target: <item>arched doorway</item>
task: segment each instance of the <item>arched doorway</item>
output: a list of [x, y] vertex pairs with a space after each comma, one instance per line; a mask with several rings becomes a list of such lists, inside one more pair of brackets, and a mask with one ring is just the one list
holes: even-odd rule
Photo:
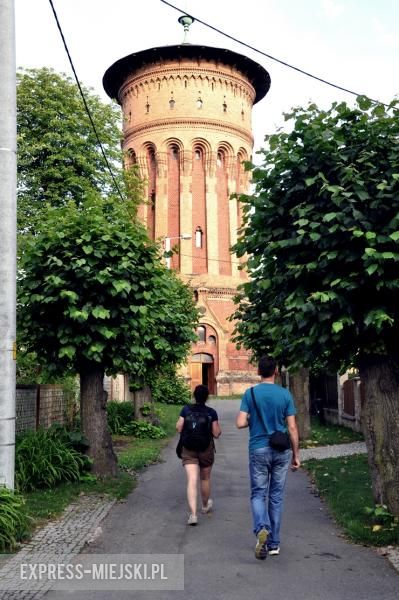
[[215, 394], [215, 381], [214, 360], [212, 354], [202, 353], [192, 354], [190, 366], [191, 386], [192, 391], [198, 385], [202, 384], [208, 387], [210, 394]]

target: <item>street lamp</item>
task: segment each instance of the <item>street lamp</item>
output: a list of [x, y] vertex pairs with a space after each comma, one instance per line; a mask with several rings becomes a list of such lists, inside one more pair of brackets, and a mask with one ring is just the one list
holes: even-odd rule
[[[181, 234], [180, 236], [166, 237], [164, 239], [164, 243], [165, 253], [170, 252], [171, 250], [171, 240], [176, 240], [174, 239], [183, 240], [189, 240], [192, 238], [191, 234]], [[166, 265], [167, 269], [171, 269], [171, 256], [167, 256], [166, 259]]]

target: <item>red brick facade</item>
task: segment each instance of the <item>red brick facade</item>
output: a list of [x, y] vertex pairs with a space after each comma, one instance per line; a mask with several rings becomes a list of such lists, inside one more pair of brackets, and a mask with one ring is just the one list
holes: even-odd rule
[[[270, 84], [269, 76], [264, 69], [249, 59], [230, 51], [200, 46], [182, 45], [144, 51], [117, 61], [105, 74], [104, 85], [107, 92], [118, 99], [124, 115], [124, 148], [138, 165], [148, 184], [148, 203], [141, 209], [140, 216], [146, 224], [150, 235], [156, 238], [170, 238], [170, 245], [179, 249], [170, 262], [191, 285], [201, 314], [198, 343], [194, 344], [185, 372], [193, 387], [202, 382], [209, 386], [211, 393], [226, 395], [239, 393], [256, 379], [254, 368], [249, 364], [247, 352], [238, 349], [231, 341], [233, 326], [228, 319], [234, 309], [233, 298], [237, 287], [246, 277], [245, 272], [239, 269], [239, 260], [229, 252], [236, 239], [241, 220], [241, 210], [237, 199], [231, 199], [231, 194], [245, 192], [249, 183], [242, 162], [250, 159], [252, 150], [251, 113], [253, 104], [264, 96]], [[192, 239], [179, 239], [189, 235]]]

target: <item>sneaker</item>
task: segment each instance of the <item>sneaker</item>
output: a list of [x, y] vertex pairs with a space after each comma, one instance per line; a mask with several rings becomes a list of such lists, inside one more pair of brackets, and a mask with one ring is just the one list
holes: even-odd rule
[[267, 543], [268, 532], [267, 530], [263, 528], [258, 532], [257, 537], [257, 542], [255, 548], [255, 557], [260, 560], [265, 560], [267, 557], [267, 547], [266, 543]]
[[193, 526], [197, 525], [198, 521], [198, 517], [196, 515], [190, 514], [187, 521], [187, 525], [189, 525]]
[[272, 548], [269, 548], [268, 550], [268, 554], [271, 556], [275, 556], [280, 554], [280, 547], [276, 547]]
[[206, 506], [202, 506], [201, 512], [204, 514], [205, 514], [209, 513], [212, 509], [213, 505], [213, 500], [209, 498]]

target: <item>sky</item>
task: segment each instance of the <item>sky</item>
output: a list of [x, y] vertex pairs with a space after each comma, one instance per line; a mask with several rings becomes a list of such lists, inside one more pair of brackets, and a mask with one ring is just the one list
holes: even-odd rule
[[[399, 92], [399, 2], [394, 0], [170, 0], [175, 6], [272, 56], [339, 85], [383, 102], [390, 102]], [[79, 79], [85, 85], [92, 88], [104, 101], [110, 101], [102, 88], [102, 77], [107, 68], [117, 60], [131, 53], [153, 47], [180, 44], [183, 40], [183, 30], [177, 19], [181, 14], [157, 0], [53, 0]], [[188, 42], [229, 49], [250, 57], [267, 69], [271, 77], [271, 87], [268, 95], [253, 108], [253, 126], [256, 152], [264, 143], [264, 136], [273, 132], [284, 123], [283, 114], [295, 106], [305, 106], [311, 101], [326, 109], [334, 101], [346, 101], [352, 105], [355, 97], [300, 74], [238, 44], [196, 22], [192, 25]], [[72, 76], [68, 60], [48, 0], [15, 0], [16, 18], [16, 52], [17, 66], [27, 68], [49, 67]]]

